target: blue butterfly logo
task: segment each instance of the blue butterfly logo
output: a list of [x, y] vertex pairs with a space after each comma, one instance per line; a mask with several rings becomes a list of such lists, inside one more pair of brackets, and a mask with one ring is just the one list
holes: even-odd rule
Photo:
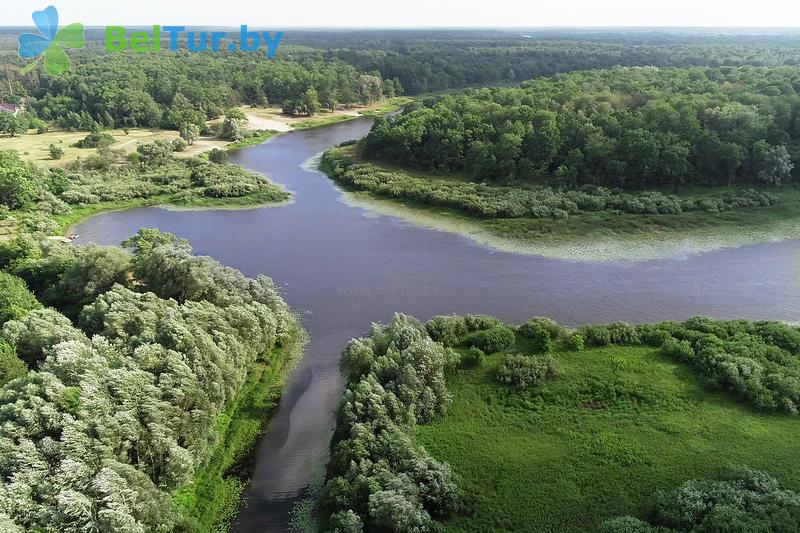
[[48, 73], [54, 76], [60, 74], [70, 68], [70, 60], [62, 48], [83, 48], [85, 44], [83, 24], [77, 23], [70, 24], [58, 31], [59, 16], [55, 6], [49, 6], [43, 10], [34, 12], [32, 16], [34, 23], [42, 34], [24, 33], [19, 36], [19, 55], [25, 59], [37, 59], [21, 72], [28, 73], [43, 57], [45, 62], [45, 68]]

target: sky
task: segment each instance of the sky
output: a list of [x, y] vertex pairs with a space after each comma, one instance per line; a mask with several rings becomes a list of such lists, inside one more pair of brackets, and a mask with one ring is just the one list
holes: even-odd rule
[[31, 13], [53, 4], [58, 9], [62, 25], [77, 22], [92, 26], [117, 25], [191, 25], [236, 26], [242, 24], [279, 29], [288, 27], [462, 27], [688, 26], [800, 27], [800, 0], [482, 0], [337, 0], [251, 1], [229, 0], [32, 0], [0, 0], [0, 26], [32, 25]]

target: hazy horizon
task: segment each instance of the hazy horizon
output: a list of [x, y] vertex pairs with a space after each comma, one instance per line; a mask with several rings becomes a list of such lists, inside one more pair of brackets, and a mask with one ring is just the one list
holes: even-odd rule
[[50, 1], [30, 2], [5, 5], [0, 27], [30, 26], [32, 12], [53, 5], [58, 9], [62, 24], [81, 22], [87, 26], [100, 27], [111, 25], [148, 26], [155, 25], [230, 26], [287, 27], [309, 29], [510, 29], [693, 28], [748, 29], [793, 29], [800, 26], [800, 5], [779, 0], [765, 0], [755, 3], [748, 0], [710, 1], [675, 0], [671, 2], [643, 2], [632, 0], [608, 0], [604, 2], [585, 0], [564, 0], [555, 4], [534, 6], [529, 0], [497, 0], [491, 4], [464, 1], [444, 0], [436, 3], [423, 0], [407, 0], [400, 10], [393, 11], [382, 9], [369, 0], [342, 0], [338, 2], [306, 1], [290, 10], [254, 9], [252, 3], [233, 0], [223, 3], [206, 0], [164, 2], [160, 0], [139, 0], [128, 10], [116, 3], [87, 0]]

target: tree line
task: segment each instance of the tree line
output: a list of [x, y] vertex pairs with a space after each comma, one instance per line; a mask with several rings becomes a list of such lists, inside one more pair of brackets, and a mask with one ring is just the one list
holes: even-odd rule
[[407, 94], [419, 94], [469, 86], [515, 83], [533, 78], [580, 70], [612, 68], [618, 66], [693, 67], [800, 65], [797, 55], [797, 37], [791, 34], [770, 35], [721, 34], [717, 31], [619, 30], [453, 30], [372, 30], [321, 32], [290, 31], [285, 34], [286, 45], [312, 46], [320, 57], [341, 59], [361, 70], [379, 72], [383, 78], [399, 80]]
[[757, 68], [743, 67], [664, 69], [647, 67], [578, 72], [522, 83], [519, 87], [470, 89], [451, 95], [428, 98], [395, 117], [377, 121], [359, 147], [364, 156], [419, 168], [468, 173], [476, 181], [524, 182], [547, 181], [569, 186], [587, 183], [634, 188], [673, 187], [685, 184], [753, 184], [778, 185], [797, 178], [796, 164], [800, 158], [800, 95], [800, 67]]
[[338, 105], [367, 104], [402, 92], [401, 86], [392, 80], [385, 80], [370, 72], [361, 71], [342, 61], [284, 54], [279, 58], [267, 61], [246, 53], [193, 54], [189, 53], [120, 53], [109, 55], [93, 48], [75, 55], [71, 70], [57, 77], [46, 76], [35, 71], [14, 80], [13, 93], [5, 98], [25, 101], [28, 111], [40, 119], [74, 131], [89, 131], [106, 128], [157, 127], [179, 130], [193, 124], [205, 131], [206, 121], [220, 117], [228, 108], [242, 104], [261, 107], [282, 105], [287, 112], [311, 114], [324, 108], [333, 109]]

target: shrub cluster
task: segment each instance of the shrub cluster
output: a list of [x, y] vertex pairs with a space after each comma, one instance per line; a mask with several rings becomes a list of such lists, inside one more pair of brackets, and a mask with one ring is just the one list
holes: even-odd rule
[[[259, 201], [282, 201], [288, 199], [288, 193], [262, 176], [231, 164], [213, 164], [200, 158], [175, 158], [167, 148], [158, 158], [147, 150], [148, 158], [137, 157], [138, 164], [120, 158], [113, 152], [106, 151], [71, 164], [67, 168], [39, 169], [23, 162], [15, 151], [0, 151], [0, 203], [12, 208], [35, 207], [35, 213], [23, 216], [22, 221], [69, 212], [70, 206], [80, 206], [105, 202], [114, 202], [169, 195], [177, 201], [188, 201], [204, 198], [254, 197]], [[30, 232], [37, 232], [40, 228], [33, 228]], [[153, 144], [139, 147], [157, 146]]]
[[797, 327], [778, 322], [721, 321], [703, 317], [696, 317], [682, 323], [666, 322], [660, 324], [632, 326], [624, 323], [583, 327], [578, 330], [589, 346], [624, 345], [648, 345], [661, 348], [666, 355], [689, 364], [709, 386], [730, 391], [744, 401], [758, 408], [781, 411], [796, 415], [800, 406], [800, 331]]
[[497, 368], [496, 377], [499, 382], [521, 388], [527, 388], [537, 385], [543, 381], [555, 377], [557, 373], [555, 362], [551, 357], [545, 356], [508, 355], [501, 366]]
[[778, 198], [769, 192], [753, 189], [743, 189], [724, 193], [716, 197], [680, 197], [653, 191], [630, 193], [598, 186], [584, 185], [574, 189], [564, 189], [545, 186], [501, 186], [478, 183], [415, 177], [398, 170], [387, 170], [373, 164], [355, 163], [339, 149], [331, 149], [324, 154], [320, 167], [334, 180], [345, 187], [368, 192], [389, 198], [454, 209], [469, 215], [484, 218], [562, 218], [583, 213], [609, 211], [633, 214], [676, 214], [689, 211], [721, 212], [746, 207], [764, 207], [776, 204]]
[[431, 339], [424, 326], [413, 318], [398, 313], [388, 326], [375, 325], [370, 337], [352, 340], [343, 354], [342, 368], [347, 380], [347, 386], [337, 414], [337, 428], [332, 442], [331, 455], [322, 501], [328, 531], [420, 532], [430, 530], [432, 517], [444, 517], [459, 507], [460, 494], [449, 465], [436, 461], [414, 443], [410, 433], [415, 423], [423, 423], [442, 413], [449, 398], [445, 384], [444, 371], [458, 362], [457, 354]]
[[600, 533], [664, 533], [676, 531], [741, 533], [761, 531], [796, 531], [800, 526], [800, 493], [782, 488], [776, 479], [767, 474], [744, 467], [731, 469], [721, 481], [689, 480], [672, 492], [658, 497], [654, 512], [647, 521], [628, 516], [605, 521], [600, 528]]

